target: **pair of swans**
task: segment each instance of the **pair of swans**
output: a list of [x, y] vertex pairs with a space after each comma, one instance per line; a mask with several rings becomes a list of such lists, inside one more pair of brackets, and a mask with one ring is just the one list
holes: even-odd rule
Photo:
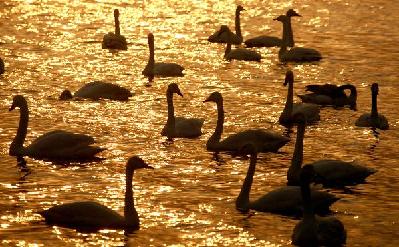
[[228, 43], [238, 45], [242, 43], [243, 41], [243, 37], [241, 33], [240, 19], [240, 15], [241, 11], [246, 10], [240, 5], [239, 4], [236, 8], [235, 17], [235, 29], [236, 33], [234, 33], [229, 29], [227, 25], [222, 25], [218, 31], [208, 37], [208, 41], [212, 43]]
[[0, 75], [4, 73], [5, 71], [5, 66], [3, 61], [0, 57]]
[[76, 134], [71, 132], [60, 130], [55, 130], [42, 135], [33, 141], [29, 146], [25, 147], [23, 146], [27, 133], [29, 115], [28, 104], [24, 97], [20, 95], [14, 96], [12, 104], [9, 110], [11, 111], [18, 107], [20, 110], [20, 119], [17, 133], [10, 146], [9, 153], [12, 156], [22, 157], [27, 156], [38, 159], [58, 161], [87, 161], [101, 159], [94, 155], [106, 149], [96, 146], [92, 146], [95, 142], [93, 137], [83, 134]]
[[120, 33], [119, 11], [120, 10], [116, 9], [115, 8], [114, 13], [114, 19], [115, 31], [114, 33], [110, 32], [108, 34], [104, 35], [102, 43], [102, 49], [112, 49], [127, 50], [127, 43], [126, 38], [122, 35]]
[[72, 95], [71, 91], [65, 89], [61, 94], [59, 98], [61, 100], [68, 100], [74, 98], [72, 97], [81, 98], [94, 100], [105, 99], [115, 100], [122, 101], [127, 101], [131, 96], [132, 98], [132, 93], [127, 89], [118, 85], [111, 83], [100, 81], [94, 81], [86, 84], [82, 87]]
[[97, 202], [91, 201], [84, 201], [68, 203], [54, 206], [46, 210], [40, 211], [39, 213], [49, 225], [56, 225], [79, 229], [90, 230], [97, 230], [106, 228], [111, 229], [118, 229], [135, 230], [139, 229], [140, 223], [139, 217], [134, 205], [133, 190], [132, 180], [135, 170], [144, 168], [149, 169], [154, 169], [139, 157], [135, 156], [129, 158], [126, 165], [126, 187], [125, 194], [124, 217], [115, 211]]

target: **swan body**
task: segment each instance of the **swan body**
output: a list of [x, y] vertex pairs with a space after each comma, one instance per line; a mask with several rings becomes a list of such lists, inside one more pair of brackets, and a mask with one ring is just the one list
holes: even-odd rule
[[108, 34], [104, 35], [102, 43], [102, 49], [114, 49], [127, 50], [127, 43], [126, 38], [122, 35], [120, 33], [119, 11], [120, 10], [116, 9], [115, 8], [114, 13], [115, 29], [115, 33], [109, 32]]
[[5, 71], [5, 66], [3, 61], [0, 57], [0, 75], [4, 73]]
[[227, 60], [238, 60], [251, 61], [255, 61], [260, 62], [261, 60], [261, 54], [255, 51], [246, 49], [244, 48], [231, 49], [231, 44], [227, 44], [226, 47], [224, 58]]
[[217, 152], [221, 151], [232, 152], [237, 152], [243, 144], [250, 142], [254, 144], [259, 152], [276, 152], [290, 140], [289, 138], [274, 132], [261, 129], [250, 129], [239, 132], [228, 137], [221, 141], [221, 136], [223, 132], [224, 113], [223, 106], [223, 99], [222, 95], [218, 92], [214, 92], [203, 102], [215, 102], [217, 106], [218, 114], [218, 118], [217, 123], [214, 134], [208, 139], [206, 146], [208, 151], [213, 151]]
[[194, 138], [199, 136], [202, 134], [201, 129], [204, 122], [204, 119], [193, 118], [177, 117], [174, 116], [173, 95], [175, 93], [183, 97], [183, 95], [178, 87], [177, 83], [171, 83], [168, 87], [166, 94], [168, 107], [168, 118], [166, 123], [161, 133], [162, 136], [166, 136], [169, 138]]
[[13, 102], [10, 108], [10, 111], [18, 107], [20, 108], [20, 120], [17, 134], [12, 142], [10, 146], [9, 153], [12, 156], [28, 156], [32, 158], [47, 160], [78, 161], [95, 160], [99, 158], [94, 155], [106, 149], [91, 145], [95, 143], [93, 137], [83, 134], [76, 134], [71, 132], [60, 130], [55, 130], [42, 135], [35, 140], [27, 147], [23, 147], [23, 145], [27, 132], [29, 117], [28, 105], [24, 97], [20, 95], [16, 95], [13, 99]]
[[90, 229], [94, 230], [105, 229], [129, 229], [133, 230], [138, 229], [140, 224], [138, 215], [134, 205], [132, 182], [134, 171], [143, 168], [154, 169], [146, 163], [141, 158], [134, 156], [128, 160], [126, 167], [126, 187], [125, 196], [124, 217], [115, 211], [97, 202], [91, 201], [84, 201], [61, 204], [39, 212], [48, 224], [80, 229]]
[[155, 55], [154, 36], [151, 32], [148, 35], [148, 41], [149, 49], [150, 53], [148, 62], [146, 66], [142, 72], [143, 75], [149, 77], [157, 76], [158, 77], [179, 77], [184, 76], [183, 72], [184, 68], [180, 65], [175, 63], [163, 63], [165, 62], [157, 63], [155, 61]]
[[238, 45], [242, 43], [243, 42], [243, 38], [241, 32], [240, 17], [240, 13], [245, 9], [240, 5], [238, 5], [236, 9], [235, 16], [235, 29], [236, 33], [234, 33], [229, 29], [227, 25], [222, 25], [219, 30], [218, 30], [213, 34], [208, 37], [208, 41], [212, 43], [228, 43]]
[[377, 106], [377, 96], [379, 91], [377, 83], [373, 83], [371, 87], [372, 95], [372, 106], [371, 113], [365, 113], [363, 114], [356, 120], [355, 125], [361, 127], [369, 127], [378, 128], [384, 130], [390, 129], [389, 128], [389, 124], [387, 118], [383, 115], [378, 113]]
[[[102, 99], [106, 99], [123, 101], [127, 101], [132, 94], [129, 90], [122, 87], [118, 85], [106, 82], [100, 81], [94, 81], [85, 85], [75, 92], [74, 97], [90, 99], [95, 100]], [[69, 90], [66, 90], [61, 93], [60, 99], [63, 100], [71, 99], [73, 96]]]
[[286, 72], [286, 76], [284, 86], [288, 86], [288, 90], [286, 102], [284, 109], [279, 118], [280, 124], [285, 125], [289, 125], [296, 122], [293, 116], [299, 113], [304, 114], [308, 122], [312, 123], [320, 120], [320, 108], [318, 105], [305, 103], [293, 103], [293, 89], [294, 77], [293, 72], [289, 70]]

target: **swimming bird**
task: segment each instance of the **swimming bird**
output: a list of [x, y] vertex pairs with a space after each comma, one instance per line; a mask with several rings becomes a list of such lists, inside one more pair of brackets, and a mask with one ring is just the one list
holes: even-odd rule
[[[244, 42], [247, 48], [248, 47], [280, 47], [283, 39], [277, 37], [264, 35], [263, 35], [248, 39]], [[295, 10], [291, 9], [290, 9], [285, 13], [288, 18], [287, 22], [282, 24], [286, 25], [286, 28], [283, 28], [283, 37], [287, 37], [288, 42], [287, 45], [289, 47], [294, 47], [295, 43], [294, 41], [292, 28], [291, 23], [291, 17], [296, 17], [294, 16], [302, 17]]]
[[0, 57], [0, 75], [4, 73], [5, 71], [5, 66], [3, 61]]
[[153, 76], [164, 77], [179, 77], [184, 76], [183, 72], [184, 68], [182, 66], [175, 63], [171, 63], [155, 62], [155, 54], [154, 39], [154, 35], [151, 33], [148, 34], [148, 39], [149, 51], [150, 53], [148, 62], [146, 66], [142, 72], [143, 75], [149, 77]]
[[[263, 212], [268, 212], [285, 215], [291, 215], [295, 216], [302, 215], [303, 205], [301, 194], [301, 190], [299, 186], [288, 186], [280, 187], [271, 191], [254, 201], [250, 201], [249, 196], [255, 171], [255, 167], [257, 162], [257, 151], [255, 146], [251, 143], [247, 143], [240, 149], [240, 153], [246, 154], [250, 154], [250, 162], [246, 176], [239, 195], [236, 200], [236, 207], [238, 211], [246, 212], [250, 210], [250, 209]], [[332, 194], [322, 191], [312, 189], [312, 203], [317, 213], [324, 214], [329, 212], [329, 208], [333, 203], [339, 199]]]
[[218, 31], [208, 37], [208, 41], [212, 43], [228, 43], [238, 45], [242, 43], [243, 42], [243, 38], [241, 33], [240, 16], [241, 11], [245, 10], [241, 5], [237, 5], [235, 15], [235, 29], [236, 33], [231, 32], [227, 25], [222, 25]]
[[294, 76], [292, 70], [287, 70], [285, 79], [284, 86], [288, 85], [288, 89], [286, 103], [284, 108], [279, 118], [279, 123], [283, 125], [290, 125], [295, 123], [294, 115], [300, 112], [305, 115], [308, 123], [312, 123], [320, 120], [320, 108], [318, 105], [306, 103], [293, 103], [293, 92]]
[[314, 171], [312, 165], [307, 165], [302, 168], [300, 176], [301, 186], [301, 192], [304, 204], [303, 218], [295, 227], [291, 238], [292, 240], [292, 244], [299, 246], [342, 246], [346, 241], [346, 231], [342, 222], [334, 217], [323, 217], [315, 215], [315, 211], [312, 205], [310, 184], [314, 176]]
[[261, 129], [248, 129], [234, 134], [222, 140], [221, 141], [221, 137], [223, 132], [224, 114], [223, 103], [223, 99], [222, 95], [218, 92], [214, 92], [203, 102], [215, 102], [217, 106], [218, 117], [216, 126], [215, 131], [212, 136], [208, 140], [206, 145], [207, 151], [213, 151], [217, 152], [221, 151], [232, 152], [237, 152], [243, 144], [250, 142], [254, 144], [259, 152], [276, 152], [283, 146], [288, 143], [290, 139], [275, 132]]
[[232, 50], [231, 48], [231, 44], [229, 43], [228, 42], [226, 46], [224, 58], [227, 60], [238, 60], [251, 61], [255, 61], [260, 62], [262, 57], [261, 58], [261, 54], [255, 51], [243, 48], [237, 48]]
[[139, 229], [140, 223], [139, 217], [134, 205], [133, 190], [132, 181], [135, 170], [141, 169], [143, 168], [154, 169], [138, 156], [134, 156], [129, 158], [126, 165], [126, 183], [124, 213], [124, 217], [117, 212], [95, 201], [82, 201], [63, 204], [54, 206], [46, 210], [40, 211], [39, 213], [45, 220], [47, 224], [63, 226], [76, 229], [94, 230], [105, 229], [120, 229], [135, 230]]
[[90, 99], [93, 100], [106, 99], [123, 101], [127, 101], [131, 96], [132, 98], [132, 93], [127, 89], [118, 85], [112, 83], [100, 81], [94, 81], [86, 84], [77, 91], [76, 91], [74, 95], [68, 90], [63, 91], [59, 98], [61, 100], [68, 100], [73, 98], [73, 97]]
[[378, 83], [373, 83], [371, 87], [372, 97], [372, 104], [371, 113], [365, 113], [363, 114], [356, 120], [355, 125], [361, 127], [372, 127], [377, 128], [382, 130], [386, 130], [389, 129], [389, 124], [387, 118], [383, 115], [379, 113], [378, 114], [377, 105], [377, 96], [379, 92], [379, 90]]
[[115, 8], [114, 12], [115, 32], [116, 33], [109, 32], [108, 34], [104, 35], [102, 43], [102, 49], [114, 49], [127, 50], [127, 43], [126, 38], [122, 35], [120, 33], [119, 11], [120, 10], [116, 9]]
[[20, 117], [19, 126], [15, 137], [10, 146], [9, 155], [14, 156], [28, 156], [32, 158], [55, 161], [88, 161], [100, 159], [94, 155], [106, 149], [96, 146], [92, 146], [95, 142], [93, 137], [83, 134], [76, 134], [71, 132], [60, 130], [55, 130], [42, 135], [33, 141], [29, 146], [25, 147], [23, 145], [26, 137], [28, 125], [29, 117], [28, 105], [26, 99], [21, 95], [14, 96], [12, 104], [9, 110], [11, 111], [17, 107], [20, 108]]
[[194, 138], [199, 136], [202, 134], [201, 129], [205, 119], [194, 118], [176, 117], [174, 116], [173, 95], [175, 93], [183, 97], [183, 95], [180, 90], [176, 83], [171, 83], [168, 87], [166, 94], [168, 110], [168, 118], [166, 123], [161, 133], [162, 136], [167, 136], [168, 139], [175, 138]]

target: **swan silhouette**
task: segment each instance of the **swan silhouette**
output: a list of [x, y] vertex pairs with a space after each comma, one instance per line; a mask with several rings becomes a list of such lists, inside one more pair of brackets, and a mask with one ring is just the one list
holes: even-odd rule
[[217, 110], [218, 114], [217, 123], [214, 134], [208, 139], [206, 146], [207, 150], [217, 152], [222, 151], [233, 152], [237, 152], [243, 144], [250, 142], [254, 144], [259, 152], [276, 152], [290, 140], [289, 138], [281, 135], [272, 131], [268, 131], [261, 129], [250, 129], [239, 132], [228, 137], [221, 141], [221, 137], [223, 132], [224, 114], [223, 103], [223, 99], [222, 95], [218, 92], [214, 92], [203, 102], [215, 102], [217, 106]]
[[[331, 84], [325, 84], [323, 85], [306, 85], [306, 91], [313, 92], [306, 94], [297, 96], [305, 103], [311, 103], [321, 105], [331, 105], [335, 107], [342, 107], [348, 105], [351, 109], [356, 110], [357, 92], [355, 85], [347, 84], [339, 86]], [[348, 89], [351, 95], [347, 96], [344, 91]]]
[[62, 204], [54, 206], [49, 209], [38, 212], [45, 220], [49, 225], [56, 225], [79, 229], [89, 229], [93, 230], [106, 229], [125, 229], [134, 230], [139, 229], [140, 222], [139, 217], [134, 205], [132, 180], [133, 180], [134, 171], [141, 168], [154, 169], [138, 156], [129, 157], [126, 167], [126, 183], [124, 213], [124, 217], [115, 211], [97, 202], [91, 201], [82, 201]]
[[151, 33], [148, 34], [148, 39], [149, 51], [150, 53], [148, 62], [146, 66], [142, 72], [143, 75], [149, 77], [153, 76], [164, 77], [179, 77], [184, 76], [183, 72], [181, 72], [185, 69], [181, 66], [175, 63], [165, 63], [161, 62], [157, 63], [155, 61], [155, 56], [154, 35]]
[[[238, 211], [246, 212], [250, 209], [263, 212], [268, 212], [285, 215], [302, 215], [303, 203], [301, 195], [301, 191], [299, 186], [286, 186], [275, 189], [267, 193], [255, 201], [250, 201], [249, 196], [255, 171], [255, 167], [257, 162], [257, 152], [255, 146], [251, 143], [247, 143], [240, 149], [240, 153], [250, 155], [250, 162], [246, 176], [239, 195], [236, 200], [236, 207]], [[312, 202], [317, 213], [324, 214], [329, 212], [329, 206], [340, 199], [329, 193], [312, 189]]]
[[59, 98], [61, 100], [68, 100], [74, 98], [72, 97], [84, 98], [93, 100], [106, 99], [123, 101], [127, 101], [132, 94], [129, 90], [118, 85], [106, 82], [100, 81], [94, 81], [86, 84], [77, 91], [76, 91], [74, 95], [68, 90], [63, 91]]
[[300, 176], [301, 186], [301, 192], [304, 204], [303, 218], [295, 227], [291, 238], [292, 240], [292, 244], [299, 246], [342, 246], [346, 241], [346, 231], [342, 222], [334, 217], [322, 217], [315, 215], [315, 211], [311, 199], [311, 191], [309, 185], [314, 176], [314, 171], [312, 165], [307, 165], [302, 168]]
[[161, 133], [162, 136], [167, 136], [168, 139], [175, 138], [194, 138], [199, 136], [202, 134], [201, 129], [204, 122], [204, 119], [177, 117], [174, 116], [173, 95], [175, 93], [183, 97], [183, 95], [180, 90], [176, 83], [171, 83], [168, 87], [166, 94], [168, 109], [168, 118], [166, 123]]
[[109, 32], [108, 34], [104, 35], [102, 43], [102, 49], [114, 49], [127, 50], [127, 43], [126, 38], [122, 35], [120, 33], [119, 11], [120, 10], [116, 9], [115, 8], [114, 12], [115, 32], [116, 33]]
[[227, 25], [222, 25], [218, 31], [208, 37], [208, 41], [212, 43], [228, 43], [238, 45], [242, 43], [243, 42], [243, 38], [241, 33], [240, 16], [241, 11], [246, 10], [240, 5], [239, 4], [236, 8], [235, 17], [235, 29], [236, 33], [235, 34], [229, 29]]
[[3, 61], [0, 57], [0, 75], [4, 73], [5, 71], [5, 66]]
[[[248, 39], [244, 42], [247, 48], [248, 47], [280, 47], [284, 38], [282, 39], [272, 36], [262, 35], [249, 39]], [[289, 9], [286, 13], [287, 18], [288, 18], [287, 22], [282, 24], [286, 25], [286, 28], [283, 28], [283, 37], [287, 37], [288, 42], [287, 45], [288, 47], [292, 47], [295, 45], [291, 23], [291, 17], [296, 17], [294, 16], [302, 17], [295, 10], [291, 9]]]
[[83, 134], [77, 134], [61, 130], [55, 130], [42, 135], [32, 142], [29, 146], [25, 147], [23, 145], [27, 132], [29, 118], [29, 114], [27, 102], [24, 97], [20, 95], [14, 96], [12, 104], [9, 110], [11, 111], [17, 107], [20, 108], [20, 117], [19, 126], [15, 137], [10, 146], [9, 153], [12, 156], [28, 156], [32, 158], [57, 161], [87, 161], [100, 159], [94, 155], [106, 149], [90, 145], [95, 143], [93, 137]]
[[312, 123], [320, 120], [320, 108], [318, 105], [306, 103], [293, 103], [293, 90], [294, 76], [292, 70], [287, 70], [285, 79], [284, 86], [288, 86], [288, 90], [286, 102], [284, 109], [279, 118], [279, 123], [283, 125], [290, 125], [295, 123], [294, 115], [298, 113], [303, 113], [306, 117], [308, 123]]
[[232, 50], [231, 48], [231, 44], [229, 43], [228, 42], [226, 46], [224, 58], [229, 61], [234, 60], [254, 61], [260, 62], [262, 57], [261, 56], [258, 52], [251, 50], [243, 48], [237, 48]]
[[373, 83], [371, 87], [372, 95], [372, 104], [371, 113], [365, 113], [363, 114], [356, 120], [355, 125], [361, 127], [371, 127], [378, 128], [384, 130], [390, 129], [389, 128], [389, 124], [387, 118], [381, 114], [378, 113], [377, 106], [377, 96], [379, 92], [379, 90], [378, 83]]

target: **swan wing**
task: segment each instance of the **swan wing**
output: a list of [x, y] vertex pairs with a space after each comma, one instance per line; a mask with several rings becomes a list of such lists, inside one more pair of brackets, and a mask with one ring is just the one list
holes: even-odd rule
[[378, 128], [384, 130], [389, 129], [389, 124], [387, 118], [381, 114], [378, 114], [378, 118], [376, 121], [371, 118], [371, 114], [369, 113], [364, 113], [356, 120], [355, 125], [359, 127], [373, 127]]
[[183, 72], [184, 68], [180, 65], [175, 63], [155, 63], [153, 72], [155, 76], [168, 76], [177, 77], [184, 76]]
[[242, 43], [242, 39], [237, 35], [230, 30], [227, 26], [221, 26], [221, 28], [214, 33], [208, 37], [208, 41], [212, 43], [229, 43], [238, 45]]
[[305, 103], [297, 103], [293, 104], [293, 109], [292, 116], [299, 112], [303, 113], [306, 117], [307, 122], [312, 123], [310, 122], [314, 122], [320, 120], [320, 108], [319, 106], [315, 104]]
[[297, 47], [295, 47], [285, 52], [282, 56], [282, 60], [285, 61], [299, 61], [297, 62], [306, 61], [317, 61], [321, 59], [322, 59], [322, 55], [317, 50], [309, 48]]
[[175, 120], [175, 127], [176, 137], [197, 137], [201, 135], [202, 133], [201, 129], [204, 122], [204, 119], [190, 118], [180, 117], [176, 117]]
[[99, 81], [94, 81], [85, 85], [77, 91], [74, 95], [77, 97], [85, 98], [89, 98], [95, 100], [97, 100], [101, 98], [103, 99], [120, 100], [128, 100], [128, 98], [132, 96], [132, 93], [128, 90], [118, 85], [113, 84], [111, 83]]
[[309, 93], [311, 94], [298, 95], [298, 96], [302, 101], [304, 103], [310, 103], [320, 105], [332, 105], [333, 103], [332, 97], [325, 95], [313, 93]]
[[346, 243], [346, 231], [344, 227], [343, 223], [334, 217], [318, 217], [317, 220], [317, 236], [318, 244], [321, 246], [341, 246]]
[[232, 50], [224, 57], [228, 60], [232, 60], [232, 59], [236, 60], [253, 61], [260, 61], [261, 59], [261, 55], [258, 53], [254, 51], [246, 49], [241, 49], [239, 48], [237, 49]]
[[114, 49], [127, 50], [127, 45], [126, 38], [122, 35], [117, 35], [111, 32], [107, 33], [109, 34], [104, 35], [102, 43], [102, 49]]
[[272, 47], [281, 46], [281, 39], [276, 37], [263, 35], [261, 36], [255, 37], [247, 40], [244, 42], [247, 48], [248, 47]]

